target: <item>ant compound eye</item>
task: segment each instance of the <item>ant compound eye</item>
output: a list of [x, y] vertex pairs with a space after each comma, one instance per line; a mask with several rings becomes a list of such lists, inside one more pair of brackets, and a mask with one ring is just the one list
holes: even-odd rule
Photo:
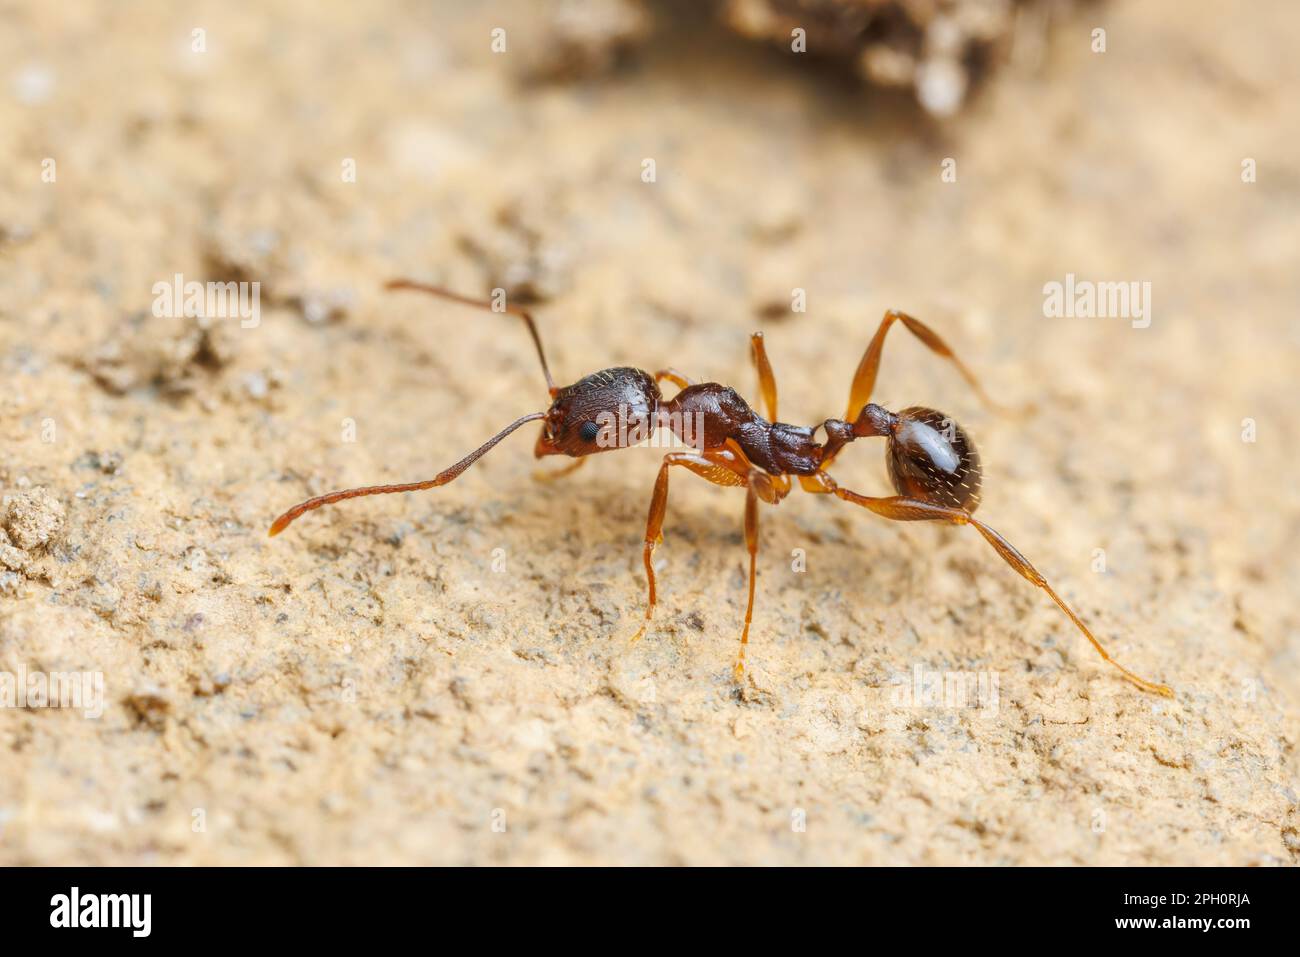
[[595, 441], [600, 431], [599, 425], [594, 421], [589, 420], [581, 424], [579, 431], [579, 437], [585, 442], [590, 443]]

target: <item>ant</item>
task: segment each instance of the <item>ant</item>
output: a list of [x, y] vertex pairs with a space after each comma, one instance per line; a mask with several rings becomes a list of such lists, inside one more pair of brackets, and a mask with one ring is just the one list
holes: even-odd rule
[[[551, 400], [549, 410], [522, 416], [458, 462], [427, 481], [339, 490], [304, 501], [277, 517], [268, 533], [274, 537], [307, 511], [354, 497], [438, 488], [453, 481], [502, 440], [527, 423], [540, 420], [544, 425], [535, 446], [535, 456], [566, 455], [576, 460], [550, 476], [570, 473], [593, 454], [634, 444], [664, 425], [692, 447], [665, 454], [654, 485], [644, 538], [643, 559], [648, 585], [648, 605], [635, 642], [651, 623], [656, 605], [656, 576], [652, 562], [654, 548], [661, 542], [671, 469], [679, 466], [717, 485], [745, 489], [744, 529], [749, 558], [748, 599], [734, 676], [742, 680], [754, 604], [759, 503], [778, 505], [791, 489], [793, 476], [808, 493], [831, 495], [893, 521], [934, 521], [973, 526], [1003, 559], [1025, 579], [1045, 591], [1106, 661], [1141, 689], [1172, 698], [1171, 688], [1141, 678], [1112, 659], [1080, 618], [1020, 552], [994, 529], [973, 517], [981, 496], [981, 460], [967, 433], [939, 411], [915, 405], [894, 413], [870, 401], [887, 332], [899, 322], [939, 357], [948, 359], [986, 404], [996, 407], [966, 365], [932, 329], [904, 312], [886, 311], [855, 372], [845, 419], [828, 419], [816, 427], [796, 426], [778, 421], [776, 383], [761, 331], [753, 333], [750, 343], [766, 417], [759, 416], [734, 389], [716, 382], [698, 383], [669, 367], [652, 375], [638, 368], [618, 367], [596, 372], [560, 389], [554, 385], [535, 321], [526, 308], [472, 299], [434, 285], [399, 278], [386, 283], [387, 290], [414, 290], [462, 304], [513, 314], [523, 321], [535, 345]], [[889, 476], [897, 495], [885, 497], [866, 496], [839, 486], [826, 470], [845, 446], [859, 438], [884, 437]], [[659, 384], [666, 380], [679, 390], [665, 400]], [[813, 437], [820, 427], [825, 441]]]

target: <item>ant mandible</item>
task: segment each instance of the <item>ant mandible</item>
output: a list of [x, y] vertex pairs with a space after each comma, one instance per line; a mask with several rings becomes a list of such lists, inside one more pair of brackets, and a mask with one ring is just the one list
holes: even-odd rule
[[[588, 455], [636, 443], [617, 440], [617, 436], [643, 438], [663, 424], [693, 447], [665, 454], [652, 492], [642, 557], [649, 587], [646, 615], [634, 639], [642, 637], [657, 605], [653, 551], [661, 541], [671, 468], [680, 466], [717, 485], [741, 487], [746, 491], [744, 526], [749, 559], [748, 598], [735, 674], [742, 679], [754, 604], [759, 502], [776, 505], [790, 492], [794, 476], [806, 492], [831, 495], [894, 521], [934, 521], [973, 526], [1005, 561], [1031, 583], [1045, 591], [1108, 663], [1143, 690], [1173, 698], [1169, 687], [1143, 679], [1115, 661], [1078, 616], [1021, 553], [998, 532], [972, 516], [980, 501], [981, 469], [979, 454], [965, 432], [942, 413], [921, 406], [892, 412], [870, 401], [887, 332], [897, 321], [935, 353], [951, 362], [987, 405], [995, 405], [966, 366], [937, 334], [916, 318], [888, 310], [855, 371], [845, 419], [828, 419], [816, 428], [778, 422], [776, 382], [760, 331], [750, 337], [767, 419], [757, 414], [734, 389], [717, 383], [697, 383], [671, 368], [651, 374], [637, 368], [619, 367], [593, 373], [562, 389], [554, 385], [534, 319], [526, 309], [480, 301], [425, 283], [400, 278], [387, 283], [385, 289], [419, 291], [459, 303], [513, 314], [523, 320], [534, 342], [552, 402], [548, 410], [522, 416], [450, 468], [425, 481], [339, 490], [304, 501], [277, 517], [268, 533], [274, 537], [306, 511], [355, 497], [430, 489], [452, 482], [504, 438], [531, 421], [541, 420], [544, 426], [535, 446], [536, 457], [564, 454], [576, 460], [555, 474], [566, 474], [584, 463]], [[843, 447], [859, 438], [885, 437], [889, 475], [897, 496], [869, 497], [839, 486], [826, 471]], [[679, 389], [671, 399], [664, 399], [658, 384], [666, 379]], [[813, 438], [818, 427], [826, 435], [823, 443]], [[687, 434], [690, 422], [700, 426]]]

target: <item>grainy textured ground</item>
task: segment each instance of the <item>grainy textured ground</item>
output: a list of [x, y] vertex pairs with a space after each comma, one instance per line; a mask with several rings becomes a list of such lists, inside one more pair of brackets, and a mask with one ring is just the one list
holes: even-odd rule
[[[0, 863], [1294, 863], [1300, 847], [1297, 789], [1296, 445], [1298, 159], [1294, 4], [1130, 3], [1093, 8], [1053, 25], [1042, 65], [1012, 61], [946, 126], [791, 59], [701, 27], [651, 41], [628, 70], [573, 86], [521, 86], [514, 69], [539, 29], [536, 6], [279, 3], [266, 13], [216, 3], [67, 5], [0, 2], [0, 482], [0, 669], [102, 671], [107, 705], [99, 720], [52, 709], [0, 709]], [[972, 531], [889, 524], [842, 503], [798, 494], [764, 513], [751, 677], [740, 694], [730, 678], [745, 595], [740, 493], [674, 475], [656, 630], [630, 648], [645, 597], [639, 547], [658, 454], [646, 448], [605, 456], [559, 483], [532, 482], [531, 435], [511, 439], [452, 486], [417, 496], [368, 499], [312, 514], [272, 541], [266, 525], [293, 501], [337, 486], [425, 478], [546, 398], [525, 336], [506, 319], [379, 289], [394, 274], [414, 274], [477, 293], [500, 284], [535, 297], [556, 372], [567, 381], [607, 364], [669, 365], [754, 392], [747, 333], [766, 331], [787, 419], [811, 423], [841, 412], [853, 366], [886, 306], [905, 307], [943, 331], [1006, 401], [1038, 403], [1029, 419], [990, 416], [951, 372], [901, 332], [888, 344], [878, 399], [947, 410], [973, 432], [986, 462], [984, 517], [1023, 549], [1132, 668], [1174, 686], [1174, 702], [1141, 693], [1108, 670], [1044, 596], [1013, 574]], [[152, 285], [174, 275], [261, 282], [261, 325], [152, 317]], [[1066, 277], [1152, 282], [1152, 323], [1043, 317], [1043, 284]], [[996, 708], [950, 708], [900, 700], [895, 681], [917, 668], [997, 678]], [[841, 457], [840, 482], [869, 493], [886, 491], [880, 447], [862, 442]], [[507, 53], [490, 53], [492, 27], [507, 27]], [[807, 290], [807, 313], [789, 313], [793, 287]], [[1089, 50], [1095, 26], [1107, 28], [1107, 52]]]

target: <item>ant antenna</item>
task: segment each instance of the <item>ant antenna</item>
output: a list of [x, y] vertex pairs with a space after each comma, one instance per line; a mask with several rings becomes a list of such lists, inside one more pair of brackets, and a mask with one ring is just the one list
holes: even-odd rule
[[504, 311], [520, 317], [526, 325], [535, 345], [550, 395], [553, 399], [559, 393], [555, 386], [545, 357], [541, 340], [533, 317], [526, 309], [504, 304], [499, 309], [494, 303], [466, 297], [441, 287], [408, 279], [400, 278], [387, 281], [384, 288], [388, 290], [410, 290], [422, 292], [459, 303], [489, 310], [498, 313]]
[[284, 530], [289, 524], [306, 512], [347, 499], [364, 496], [424, 490], [444, 485], [455, 479], [503, 439], [526, 423], [544, 418], [547, 413], [539, 412], [521, 417], [457, 463], [429, 480], [412, 483], [362, 487], [336, 491], [307, 500], [291, 508], [275, 520], [269, 531], [269, 537], [274, 537]]

